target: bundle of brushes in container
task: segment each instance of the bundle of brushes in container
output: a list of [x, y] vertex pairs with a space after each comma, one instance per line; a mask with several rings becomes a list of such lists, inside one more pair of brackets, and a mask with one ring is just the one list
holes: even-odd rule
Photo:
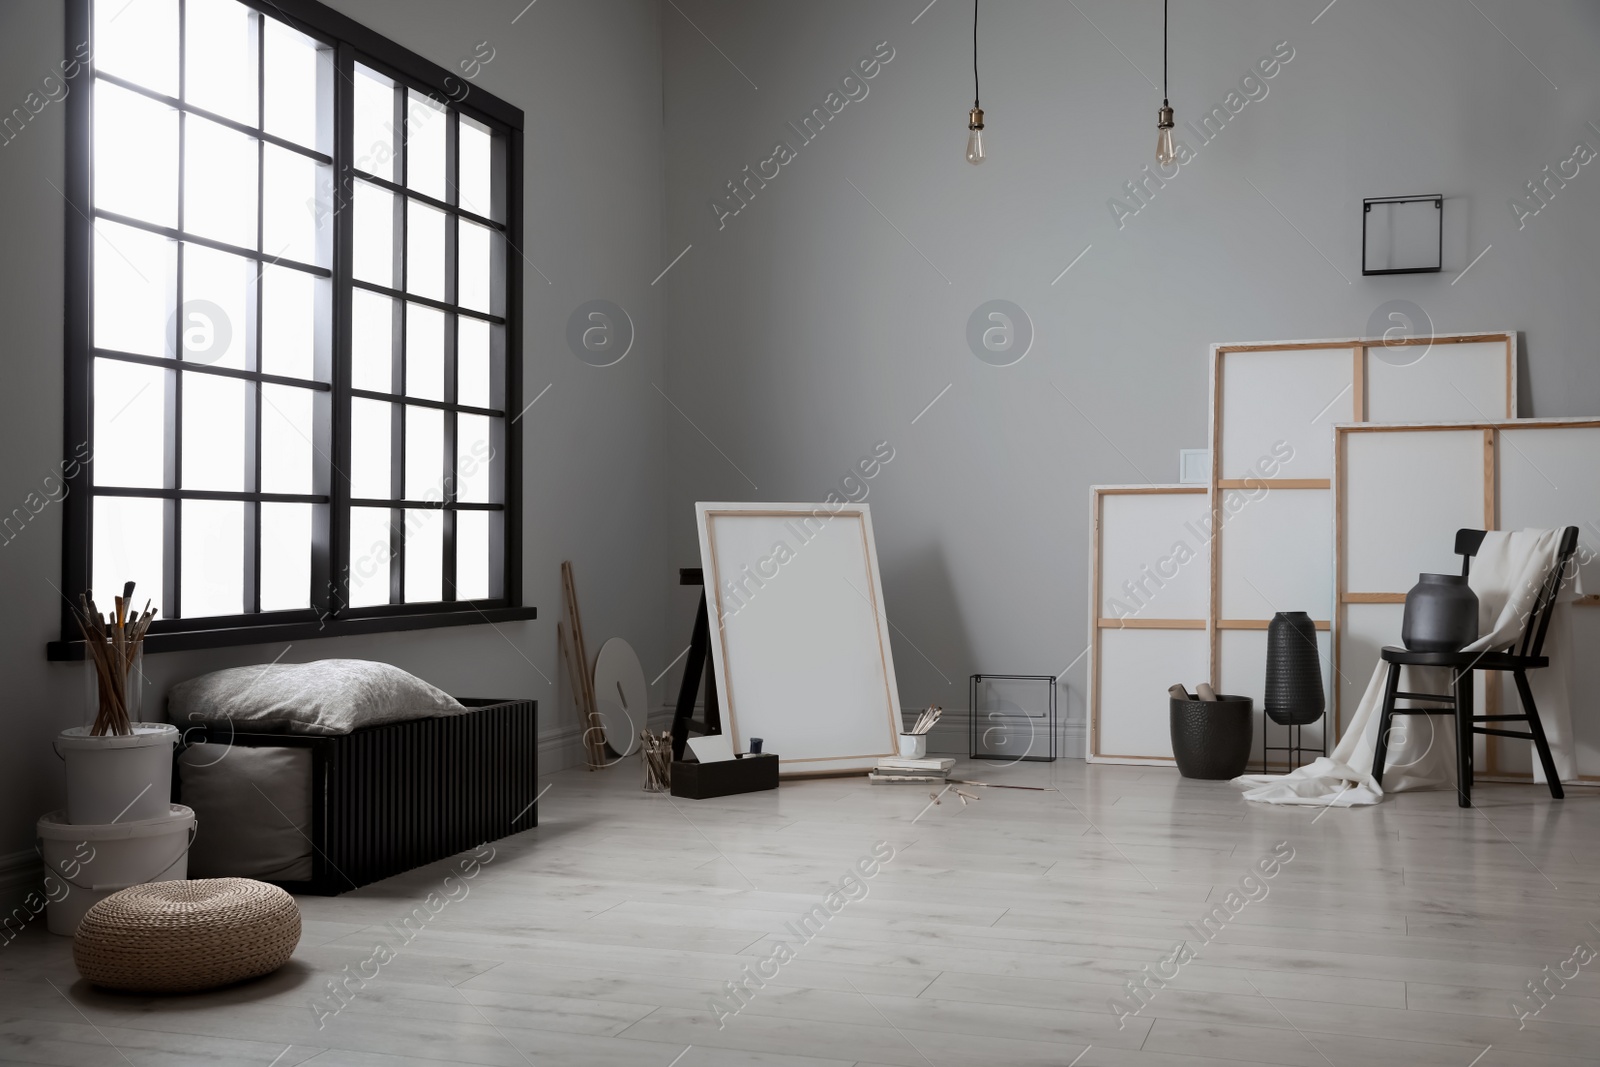
[[926, 749], [927, 737], [942, 715], [942, 707], [931, 706], [922, 712], [910, 731], [901, 734], [899, 740], [899, 757], [881, 757], [873, 771], [868, 774], [872, 782], [917, 782], [944, 781], [955, 764], [954, 758], [928, 758]]
[[90, 731], [92, 736], [113, 735], [124, 736], [132, 733], [131, 714], [137, 693], [136, 687], [130, 691], [130, 675], [134, 673], [146, 633], [156, 614], [148, 600], [142, 612], [132, 608], [134, 582], [127, 582], [122, 595], [114, 598], [114, 611], [103, 617], [89, 593], [80, 594], [80, 610], [77, 620], [87, 647], [87, 657], [93, 665], [96, 675], [98, 696], [96, 717]]

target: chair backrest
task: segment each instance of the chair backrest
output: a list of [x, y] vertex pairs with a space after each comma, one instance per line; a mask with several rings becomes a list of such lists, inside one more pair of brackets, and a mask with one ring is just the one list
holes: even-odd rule
[[[1575, 575], [1572, 565], [1579, 533], [1578, 527], [1566, 527], [1559, 544], [1556, 564], [1545, 577], [1531, 609], [1515, 654], [1526, 656], [1540, 656], [1553, 606], [1562, 586], [1570, 574]], [[1464, 528], [1456, 531], [1455, 552], [1463, 557], [1462, 576], [1469, 576], [1471, 559], [1478, 553], [1487, 531]]]

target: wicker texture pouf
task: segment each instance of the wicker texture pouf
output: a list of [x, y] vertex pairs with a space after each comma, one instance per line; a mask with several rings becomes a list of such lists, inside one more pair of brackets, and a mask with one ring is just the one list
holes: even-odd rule
[[147, 883], [119, 891], [90, 907], [74, 939], [74, 961], [81, 976], [97, 986], [130, 992], [179, 993], [210, 989], [270, 973], [289, 961], [301, 934], [301, 918], [293, 897], [280, 888], [248, 878], [224, 878]]

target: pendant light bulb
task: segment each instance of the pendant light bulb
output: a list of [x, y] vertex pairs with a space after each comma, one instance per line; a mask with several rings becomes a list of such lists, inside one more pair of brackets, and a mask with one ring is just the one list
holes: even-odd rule
[[977, 0], [973, 0], [973, 53], [974, 103], [969, 112], [969, 134], [966, 150], [966, 159], [969, 164], [980, 165], [986, 160], [986, 151], [982, 132], [984, 128], [984, 111], [980, 108], [977, 57]]
[[1176, 160], [1172, 131], [1174, 127], [1173, 109], [1165, 101], [1158, 112], [1158, 136], [1156, 148], [1156, 159], [1159, 166], [1164, 168], [1172, 165]]
[[1175, 148], [1172, 133], [1174, 126], [1174, 113], [1167, 95], [1168, 16], [1168, 0], [1163, 0], [1163, 63], [1162, 67], [1163, 79], [1162, 87], [1164, 100], [1158, 112], [1158, 134], [1156, 150], [1156, 158], [1159, 168], [1166, 168], [1172, 166], [1176, 160]]

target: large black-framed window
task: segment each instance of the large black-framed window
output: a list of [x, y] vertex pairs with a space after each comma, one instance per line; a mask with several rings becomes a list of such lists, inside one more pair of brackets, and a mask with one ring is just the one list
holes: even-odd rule
[[[94, 588], [102, 605], [130, 579], [161, 609], [148, 648], [168, 649], [533, 617], [520, 603], [519, 516], [522, 113], [472, 84], [311, 0], [69, 0], [68, 53], [93, 56], [67, 101], [66, 455], [90, 457], [69, 481], [64, 528], [64, 599]], [[73, 605], [64, 602], [56, 657], [76, 654]]]

